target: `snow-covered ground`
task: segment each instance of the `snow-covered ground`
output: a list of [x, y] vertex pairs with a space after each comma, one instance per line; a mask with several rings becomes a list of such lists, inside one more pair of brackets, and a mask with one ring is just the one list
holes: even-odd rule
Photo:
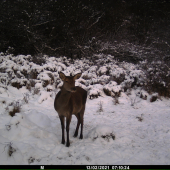
[[[45, 57], [46, 62], [41, 66], [29, 61], [30, 56], [20, 56], [12, 57], [11, 55], [5, 56], [1, 54], [0, 59], [0, 133], [0, 164], [20, 164], [43, 165], [66, 165], [68, 164], [73, 165], [106, 164], [110, 165], [119, 164], [136, 164], [134, 165], [149, 164], [170, 165], [170, 103], [168, 99], [159, 97], [155, 102], [150, 102], [150, 98], [154, 95], [149, 94], [140, 88], [132, 88], [126, 91], [123, 89], [134, 82], [134, 77], [137, 77], [137, 84], [143, 83], [145, 77], [142, 72], [135, 65], [127, 63], [118, 63], [109, 55], [111, 62], [107, 62], [99, 67], [100, 57], [96, 63], [91, 63], [86, 60], [77, 60], [72, 64], [64, 58]], [[66, 74], [75, 73], [83, 71], [82, 77], [75, 83], [89, 91], [84, 118], [84, 139], [82, 140], [73, 137], [77, 122], [77, 119], [73, 115], [70, 127], [70, 147], [66, 147], [61, 144], [61, 129], [59, 117], [53, 106], [55, 96], [59, 90], [59, 88], [62, 84], [58, 75], [58, 71], [64, 71]], [[8, 114], [17, 107], [19, 110], [13, 117]], [[29, 85], [31, 81], [33, 85]], [[124, 79], [121, 79], [123, 75]]]

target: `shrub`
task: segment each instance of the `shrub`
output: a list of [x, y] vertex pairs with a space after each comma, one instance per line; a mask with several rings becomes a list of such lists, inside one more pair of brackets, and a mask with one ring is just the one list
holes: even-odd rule
[[155, 102], [158, 98], [158, 94], [156, 93], [152, 95], [150, 99], [150, 102]]
[[98, 108], [97, 112], [103, 112], [103, 102], [100, 101], [98, 104], [99, 108]]
[[7, 146], [9, 147], [8, 150], [8, 155], [11, 157], [14, 152], [16, 152], [16, 150], [13, 146], [12, 148], [12, 143], [11, 143]]
[[115, 95], [113, 99], [113, 101], [114, 105], [120, 104], [119, 103], [119, 96], [117, 95]]
[[[20, 113], [21, 109], [21, 105], [20, 104], [18, 100], [17, 102], [9, 104], [11, 105], [8, 105], [13, 107], [12, 110], [9, 111], [9, 115], [13, 117], [13, 115], [14, 117], [16, 113]], [[7, 111], [9, 109], [7, 106]]]
[[37, 79], [38, 74], [39, 74], [37, 70], [35, 69], [31, 70], [31, 71], [29, 75], [29, 78], [33, 79]]
[[33, 91], [33, 95], [38, 94], [39, 94], [40, 90], [39, 88], [34, 88]]
[[43, 80], [42, 85], [44, 88], [48, 86], [50, 83], [50, 81], [48, 80]]
[[29, 99], [29, 95], [30, 94], [26, 93], [22, 95], [24, 96], [23, 99], [24, 103], [28, 103]]
[[147, 100], [147, 94], [144, 94], [142, 91], [140, 94], [140, 98], [144, 99], [142, 100]]
[[18, 89], [22, 88], [22, 87], [27, 85], [28, 82], [27, 79], [16, 79], [18, 78], [14, 79], [11, 81], [11, 85], [16, 88]]
[[115, 140], [115, 135], [112, 133], [104, 135], [100, 136], [105, 139], [105, 140], [109, 142], [109, 139], [111, 139]]
[[109, 83], [104, 86], [103, 90], [106, 95], [114, 97], [120, 97], [121, 92], [122, 90], [122, 86], [121, 85], [117, 85], [117, 83], [113, 81], [110, 81]]
[[140, 116], [135, 117], [139, 120], [138, 121], [142, 122], [143, 120], [143, 114], [140, 115], [142, 116]]
[[131, 102], [131, 106], [134, 106], [141, 101], [138, 99], [137, 101], [138, 94], [135, 94], [135, 96], [131, 98], [130, 97]]
[[115, 83], [116, 81], [118, 85], [122, 83], [125, 79], [125, 74], [121, 74], [118, 76], [111, 76], [111, 80], [115, 81]]
[[31, 91], [31, 87], [35, 87], [36, 82], [34, 81], [36, 80], [30, 79], [26, 85], [26, 88], [30, 91]]
[[46, 61], [44, 55], [40, 53], [40, 54], [33, 56], [31, 59], [32, 62], [39, 65], [45, 64]]
[[54, 82], [54, 77], [52, 73], [47, 73], [47, 74], [51, 79], [50, 84], [52, 85]]
[[31, 157], [28, 159], [28, 163], [30, 164], [34, 162], [35, 160], [35, 158]]
[[[16, 149], [12, 146], [12, 142], [10, 142], [6, 144], [5, 148], [6, 148], [7, 146], [8, 150], [7, 152], [9, 157], [11, 157], [12, 156], [15, 151], [16, 153]], [[4, 150], [5, 150], [6, 149], [4, 149]]]
[[158, 93], [161, 96], [170, 97], [170, 70], [166, 63], [163, 61], [150, 62], [144, 61], [146, 62], [141, 62], [141, 67], [144, 71], [146, 75], [147, 79], [147, 80], [144, 86], [145, 90], [149, 93], [154, 92]]

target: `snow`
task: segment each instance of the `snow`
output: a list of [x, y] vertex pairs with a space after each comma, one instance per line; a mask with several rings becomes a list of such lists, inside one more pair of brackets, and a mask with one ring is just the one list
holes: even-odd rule
[[[28, 56], [18, 56], [14, 57], [10, 56], [1, 56], [0, 61], [0, 68], [4, 68], [4, 72], [0, 74], [0, 143], [0, 165], [6, 165], [17, 164], [24, 165], [30, 164], [33, 165], [91, 165], [102, 165], [100, 164], [113, 165], [117, 164], [126, 165], [142, 165], [140, 164], [149, 165], [170, 165], [170, 108], [169, 99], [161, 97], [154, 102], [150, 102], [150, 98], [154, 95], [150, 95], [145, 91], [138, 88], [134, 88], [125, 93], [122, 89], [127, 79], [131, 84], [134, 80], [129, 76], [139, 77], [138, 82], [143, 81], [141, 78], [143, 74], [135, 65], [123, 64], [116, 67], [116, 64], [112, 64], [113, 68], [105, 64], [101, 69], [96, 66], [89, 67], [86, 60], [78, 60], [74, 63], [81, 65], [74, 67], [74, 64], [70, 64], [67, 68], [64, 63], [66, 59], [61, 57], [57, 59], [53, 57], [46, 57], [46, 65], [42, 66], [27, 62]], [[88, 95], [84, 119], [84, 138], [81, 140], [73, 137], [77, 122], [76, 116], [72, 116], [70, 128], [70, 148], [61, 144], [61, 127], [58, 115], [54, 108], [54, 99], [59, 90], [59, 88], [62, 84], [56, 71], [64, 71], [69, 75], [72, 73], [82, 71], [83, 75], [76, 83], [84, 88], [88, 91]], [[27, 73], [29, 73], [33, 70], [37, 71], [39, 80], [33, 88], [39, 88], [40, 92], [35, 94], [24, 86], [18, 89], [10, 84], [11, 79], [6, 71], [9, 68], [22, 85], [27, 76], [22, 78], [17, 76], [14, 71], [14, 67], [19, 60], [23, 64], [24, 62]], [[107, 82], [108, 78], [105, 74], [109, 67], [110, 67], [110, 76], [115, 75], [119, 78], [119, 73], [126, 75], [126, 79], [119, 84], [112, 80]], [[115, 105], [112, 96], [107, 96], [102, 89], [107, 88], [112, 92], [116, 92], [120, 91], [119, 104]], [[21, 110], [12, 117], [9, 115], [9, 111], [12, 110], [17, 101], [21, 106]], [[50, 83], [44, 88], [42, 84], [46, 79]], [[51, 78], [47, 73], [51, 73], [54, 77], [54, 83], [52, 83]], [[28, 103], [23, 101], [24, 96], [28, 96]], [[90, 98], [90, 95], [97, 95], [97, 98]], [[16, 69], [22, 72], [18, 64]], [[106, 84], [101, 83], [105, 77]], [[2, 79], [5, 79], [8, 84], [3, 83]], [[50, 69], [46, 70], [47, 64]], [[101, 75], [95, 74], [100, 73]]]
[[38, 100], [38, 104], [39, 102], [40, 104], [44, 101], [49, 99], [47, 98], [50, 98], [52, 94], [53, 93], [49, 92], [48, 93], [44, 91], [43, 90], [40, 94], [40, 96]]

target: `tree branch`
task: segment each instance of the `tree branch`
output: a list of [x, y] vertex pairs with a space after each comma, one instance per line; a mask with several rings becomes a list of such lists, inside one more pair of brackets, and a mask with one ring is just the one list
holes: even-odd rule
[[99, 22], [100, 18], [105, 14], [103, 12], [102, 15], [98, 17], [96, 21], [87, 28], [88, 29], [89, 29], [94, 25]]

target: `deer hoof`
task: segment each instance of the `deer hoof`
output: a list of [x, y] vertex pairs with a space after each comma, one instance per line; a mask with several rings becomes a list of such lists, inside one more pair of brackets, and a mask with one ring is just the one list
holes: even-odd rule
[[79, 139], [83, 139], [83, 134], [82, 136], [81, 134]]
[[61, 144], [65, 144], [65, 141], [62, 141]]
[[67, 141], [66, 147], [69, 147], [70, 145], [69, 141], [68, 143]]
[[75, 133], [73, 137], [75, 137], [75, 138], [79, 135]]

